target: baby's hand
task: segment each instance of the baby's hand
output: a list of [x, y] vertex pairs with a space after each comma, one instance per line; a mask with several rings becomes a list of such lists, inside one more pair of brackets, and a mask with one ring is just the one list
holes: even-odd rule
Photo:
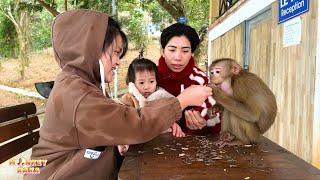
[[178, 137], [185, 137], [185, 134], [182, 130], [180, 126], [176, 123], [174, 123], [170, 129], [172, 130], [172, 132], [173, 136]]
[[127, 151], [128, 151], [129, 147], [129, 145], [120, 145], [116, 146], [118, 147], [118, 152], [119, 150], [120, 155], [124, 156]]

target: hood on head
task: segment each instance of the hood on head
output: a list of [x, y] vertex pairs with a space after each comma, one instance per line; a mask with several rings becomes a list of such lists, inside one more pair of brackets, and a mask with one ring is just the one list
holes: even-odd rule
[[52, 27], [52, 41], [55, 57], [56, 60], [63, 71], [71, 72], [74, 73], [96, 85], [100, 84], [99, 60], [101, 56], [108, 23], [108, 15], [104, 13], [87, 10], [74, 10], [65, 12], [57, 16], [54, 21]]

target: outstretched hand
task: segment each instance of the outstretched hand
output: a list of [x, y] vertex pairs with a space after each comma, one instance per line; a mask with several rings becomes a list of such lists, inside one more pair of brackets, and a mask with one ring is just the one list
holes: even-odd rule
[[173, 136], [178, 137], [185, 137], [185, 134], [182, 130], [180, 126], [176, 123], [175, 123], [165, 132], [169, 132], [172, 133]]
[[187, 88], [177, 97], [180, 103], [182, 109], [186, 108], [188, 106], [201, 106], [204, 101], [210, 96], [212, 95], [212, 89], [209, 87], [198, 85], [193, 85]]
[[186, 126], [190, 129], [194, 130], [201, 129], [206, 126], [206, 121], [205, 119], [201, 117], [200, 113], [198, 111], [186, 110], [185, 113], [186, 122]]

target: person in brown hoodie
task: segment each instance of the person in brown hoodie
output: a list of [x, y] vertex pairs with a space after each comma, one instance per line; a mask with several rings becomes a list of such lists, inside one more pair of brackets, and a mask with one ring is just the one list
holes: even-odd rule
[[39, 143], [32, 148], [31, 160], [47, 160], [46, 166], [40, 167], [40, 174], [25, 175], [23, 179], [41, 179], [45, 180], [52, 179], [63, 179], [67, 180], [76, 179], [117, 179], [116, 159], [114, 150], [115, 145], [124, 144], [134, 144], [147, 142], [171, 126], [181, 115], [181, 110], [190, 105], [201, 105], [211, 93], [211, 87], [195, 86], [188, 88], [176, 98], [175, 97], [148, 102], [146, 102], [144, 107], [138, 110], [132, 107], [118, 104], [111, 99], [100, 87], [112, 81], [112, 71], [120, 63], [119, 59], [126, 53], [127, 40], [117, 23], [104, 13], [85, 10], [74, 10], [60, 14], [54, 20], [52, 28], [52, 41], [55, 57], [62, 70], [55, 80], [55, 84], [50, 94], [46, 107], [45, 119], [40, 131]]

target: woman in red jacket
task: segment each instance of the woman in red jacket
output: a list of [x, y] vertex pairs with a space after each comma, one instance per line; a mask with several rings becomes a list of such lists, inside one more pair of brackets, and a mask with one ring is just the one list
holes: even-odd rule
[[[176, 23], [164, 29], [161, 36], [162, 55], [159, 60], [158, 68], [160, 79], [159, 86], [163, 88], [175, 96], [178, 96], [183, 90], [192, 85], [204, 85], [208, 84], [208, 79], [205, 73], [196, 66], [193, 56], [194, 51], [196, 50], [200, 42], [199, 37], [195, 29], [187, 25], [179, 23]], [[209, 98], [200, 106], [195, 106], [186, 108], [184, 114], [186, 115], [180, 120], [179, 124], [186, 133], [192, 134], [220, 133], [220, 122], [217, 120], [216, 122], [208, 121], [207, 109], [211, 107], [215, 103], [214, 100]]]

